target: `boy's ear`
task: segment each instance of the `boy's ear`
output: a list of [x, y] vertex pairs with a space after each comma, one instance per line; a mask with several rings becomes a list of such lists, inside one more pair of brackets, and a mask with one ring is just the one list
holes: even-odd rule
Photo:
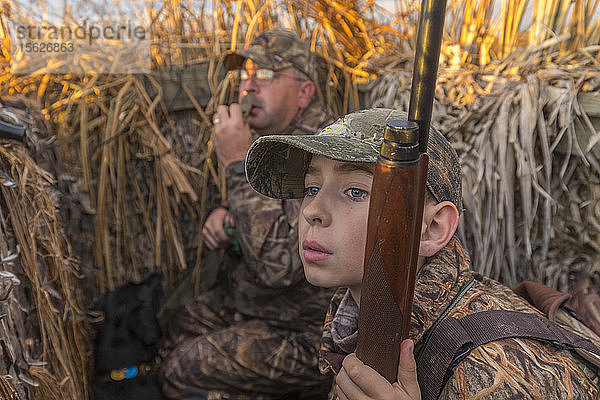
[[457, 228], [459, 220], [459, 214], [457, 209], [453, 202], [445, 201], [440, 203], [430, 203], [425, 205], [423, 216], [423, 221], [420, 244], [419, 256], [426, 257], [431, 257], [444, 247], [450, 240], [454, 234]]
[[304, 109], [310, 102], [315, 92], [315, 86], [313, 82], [309, 80], [300, 82], [299, 93], [299, 102], [298, 104], [301, 109]]

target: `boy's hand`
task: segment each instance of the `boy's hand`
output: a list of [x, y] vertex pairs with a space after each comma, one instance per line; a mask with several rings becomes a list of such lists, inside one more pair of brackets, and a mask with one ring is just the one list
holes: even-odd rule
[[237, 161], [244, 161], [247, 153], [252, 142], [252, 136], [249, 125], [243, 121], [241, 108], [240, 104], [235, 103], [230, 106], [222, 105], [218, 107], [217, 111], [213, 117], [213, 121], [215, 129], [215, 148], [218, 159], [226, 167], [231, 163]]
[[336, 377], [337, 395], [339, 400], [375, 400], [379, 399], [386, 400], [421, 400], [421, 395], [417, 379], [416, 364], [413, 353], [414, 345], [413, 340], [407, 339], [401, 343], [397, 381], [391, 384], [382, 376], [373, 369], [363, 363], [353, 354], [348, 355], [343, 361], [342, 368]]

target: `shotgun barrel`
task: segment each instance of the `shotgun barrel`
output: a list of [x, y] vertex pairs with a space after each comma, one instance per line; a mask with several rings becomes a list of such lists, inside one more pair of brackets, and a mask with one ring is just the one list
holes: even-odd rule
[[416, 122], [419, 126], [419, 133], [420, 151], [424, 153], [427, 151], [428, 137], [437, 77], [438, 66], [445, 18], [446, 0], [422, 0], [419, 25], [417, 38], [415, 60], [414, 64], [410, 99], [409, 104], [408, 119]]
[[356, 354], [363, 362], [376, 370], [390, 382], [396, 382], [400, 344], [409, 334], [417, 266], [428, 164], [427, 145], [444, 21], [446, 0], [423, 0], [418, 33], [408, 121], [389, 121], [385, 129], [384, 139], [375, 169], [370, 199], [365, 258], [365, 267], [360, 302], [357, 348]]
[[13, 125], [0, 121], [0, 139], [9, 139], [16, 140], [22, 143], [25, 137], [25, 133], [26, 129], [22, 126]]

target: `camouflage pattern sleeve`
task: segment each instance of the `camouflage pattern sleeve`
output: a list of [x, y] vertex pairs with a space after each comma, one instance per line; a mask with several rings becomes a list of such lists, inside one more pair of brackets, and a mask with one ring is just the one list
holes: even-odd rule
[[304, 278], [303, 270], [298, 256], [297, 221], [300, 200], [277, 200], [268, 198], [255, 192], [246, 181], [245, 176], [236, 174], [227, 168], [227, 186], [229, 207], [234, 219], [239, 242], [249, 271], [253, 271], [258, 284], [271, 288], [283, 288], [292, 286]]

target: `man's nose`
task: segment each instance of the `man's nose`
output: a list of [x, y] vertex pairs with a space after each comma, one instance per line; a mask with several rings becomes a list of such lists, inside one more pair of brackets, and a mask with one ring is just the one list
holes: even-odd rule
[[250, 75], [248, 78], [240, 83], [240, 90], [246, 94], [246, 93], [250, 92], [254, 92], [258, 91], [258, 86], [254, 77], [254, 75]]
[[331, 223], [331, 215], [329, 205], [327, 200], [325, 196], [320, 192], [307, 204], [303, 207], [302, 212], [303, 216], [310, 225], [320, 225], [327, 228]]

